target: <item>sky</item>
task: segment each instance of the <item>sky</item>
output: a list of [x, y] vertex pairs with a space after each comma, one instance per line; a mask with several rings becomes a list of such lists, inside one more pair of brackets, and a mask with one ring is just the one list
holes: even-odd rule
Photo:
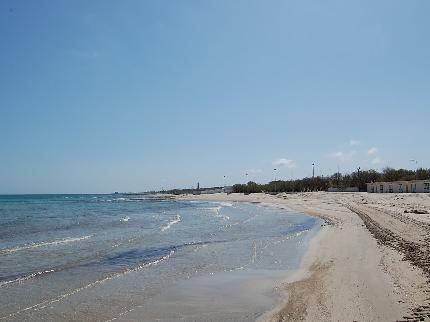
[[353, 171], [358, 167], [366, 169], [430, 167], [429, 137], [430, 133], [430, 2], [426, 0], [365, 0], [349, 1], [291, 0], [125, 1], [24, 1], [2, 0], [0, 8], [0, 193], [102, 193], [191, 187], [230, 184], [251, 180], [261, 182], [310, 176], [314, 162], [316, 175]]

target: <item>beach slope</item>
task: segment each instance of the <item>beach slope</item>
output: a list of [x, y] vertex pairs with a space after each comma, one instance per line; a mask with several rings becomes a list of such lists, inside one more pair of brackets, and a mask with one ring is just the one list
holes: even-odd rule
[[226, 201], [259, 202], [323, 218], [326, 222], [320, 233], [312, 240], [308, 251], [303, 259], [301, 272], [296, 279], [284, 284], [285, 300], [277, 310], [263, 316], [262, 320], [273, 321], [430, 321], [430, 288], [429, 284], [430, 270], [430, 196], [422, 194], [400, 194], [334, 193], [319, 192], [314, 193], [280, 194], [275, 196], [264, 194], [219, 194], [195, 196], [183, 195], [179, 199], [198, 199]]

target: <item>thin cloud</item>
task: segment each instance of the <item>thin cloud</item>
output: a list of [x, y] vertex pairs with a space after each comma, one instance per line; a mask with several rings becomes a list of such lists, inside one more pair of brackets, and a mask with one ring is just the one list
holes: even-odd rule
[[271, 163], [275, 166], [280, 167], [286, 167], [291, 169], [292, 168], [296, 168], [296, 165], [294, 161], [289, 159], [281, 158], [276, 160], [275, 160]]
[[264, 172], [260, 169], [251, 168], [251, 169], [246, 170], [246, 173], [249, 174], [256, 174]]
[[345, 153], [340, 151], [338, 152], [332, 153], [331, 156], [335, 158], [343, 158], [345, 154], [343, 154]]
[[377, 153], [378, 151], [379, 150], [375, 147], [373, 147], [371, 148], [367, 151], [368, 156], [369, 155], [373, 155]]
[[381, 165], [385, 164], [385, 161], [384, 161], [378, 157], [374, 158], [371, 162], [372, 164], [377, 165]]
[[350, 142], [350, 146], [356, 146], [360, 144], [361, 142], [359, 140], [351, 139]]
[[351, 160], [356, 153], [356, 151], [354, 150], [347, 152], [340, 151], [332, 153], [329, 156], [343, 162], [344, 161], [346, 161]]

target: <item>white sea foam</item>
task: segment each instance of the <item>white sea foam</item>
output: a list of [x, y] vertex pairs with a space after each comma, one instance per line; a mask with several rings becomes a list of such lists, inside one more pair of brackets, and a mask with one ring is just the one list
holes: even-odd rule
[[7, 286], [11, 284], [20, 283], [24, 282], [25, 281], [39, 276], [48, 274], [56, 271], [53, 269], [48, 269], [50, 270], [46, 270], [33, 273], [32, 274], [11, 280], [0, 282], [0, 288], [6, 287]]
[[18, 251], [32, 249], [47, 246], [63, 244], [85, 240], [90, 238], [94, 236], [92, 235], [86, 235], [88, 236], [74, 237], [69, 237], [62, 239], [51, 241], [42, 241], [42, 242], [26, 244], [17, 246], [16, 247], [0, 249], [0, 254], [6, 254], [13, 253]]
[[[291, 234], [280, 240], [276, 241], [273, 242], [274, 245], [278, 244], [283, 243], [297, 237], [299, 237], [303, 234], [307, 233], [311, 230], [309, 229], [304, 229], [304, 230], [294, 233]], [[269, 245], [268, 243], [263, 249], [267, 248]]]
[[212, 212], [216, 215], [218, 215], [222, 207], [220, 206], [216, 207], [214, 207], [208, 208], [206, 209]]
[[[208, 208], [205, 208], [210, 211], [214, 214], [214, 216], [222, 219], [226, 221], [230, 219], [231, 218], [227, 215], [221, 214], [221, 209], [227, 205], [222, 205], [225, 203], [221, 202], [217, 202], [216, 204], [220, 204], [220, 206]], [[231, 206], [233, 205], [230, 203], [226, 203], [224, 204], [228, 204]], [[227, 207], [229, 207], [228, 205]]]
[[170, 229], [172, 225], [173, 225], [180, 222], [181, 221], [181, 217], [180, 215], [176, 215], [172, 220], [165, 225], [166, 226], [161, 227], [161, 231], [164, 231]]
[[0, 317], [0, 320], [6, 320], [16, 316], [30, 310], [34, 310], [35, 311], [44, 309], [51, 306], [55, 303], [59, 302], [64, 299], [68, 297], [78, 293], [84, 290], [97, 286], [106, 282], [112, 280], [130, 273], [139, 271], [145, 268], [156, 265], [170, 258], [174, 253], [172, 250], [169, 254], [162, 257], [156, 260], [151, 262], [145, 263], [132, 269], [127, 270], [104, 278], [91, 283], [76, 289], [70, 292], [62, 294], [54, 298], [46, 300], [42, 302], [22, 309], [5, 316]]
[[220, 207], [212, 208], [211, 209], [214, 213], [215, 217], [221, 218], [222, 219], [226, 221], [230, 219], [231, 218], [227, 215], [221, 214], [221, 212], [222, 206], [218, 206]]

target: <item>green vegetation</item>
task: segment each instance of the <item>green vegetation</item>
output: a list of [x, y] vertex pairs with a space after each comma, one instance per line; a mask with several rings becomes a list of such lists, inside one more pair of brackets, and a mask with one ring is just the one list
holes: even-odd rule
[[401, 180], [422, 180], [430, 178], [430, 169], [419, 169], [415, 171], [403, 169], [397, 169], [387, 168], [380, 172], [375, 170], [359, 171], [348, 174], [335, 173], [331, 176], [318, 176], [314, 178], [307, 178], [285, 181], [279, 180], [270, 182], [266, 184], [258, 184], [251, 181], [246, 184], [235, 184], [232, 191], [239, 193], [251, 193], [266, 192], [271, 193], [286, 192], [319, 191], [326, 190], [329, 188], [338, 188], [343, 189], [349, 187], [359, 187], [360, 191], [366, 191], [366, 183], [372, 182], [385, 181], [389, 182]]
[[223, 187], [216, 186], [216, 187], [199, 188], [198, 190], [196, 189], [190, 188], [192, 189], [178, 189], [166, 190], [158, 191], [161, 193], [172, 194], [176, 195], [185, 194], [191, 194], [197, 192], [203, 193], [210, 190], [222, 190]]

